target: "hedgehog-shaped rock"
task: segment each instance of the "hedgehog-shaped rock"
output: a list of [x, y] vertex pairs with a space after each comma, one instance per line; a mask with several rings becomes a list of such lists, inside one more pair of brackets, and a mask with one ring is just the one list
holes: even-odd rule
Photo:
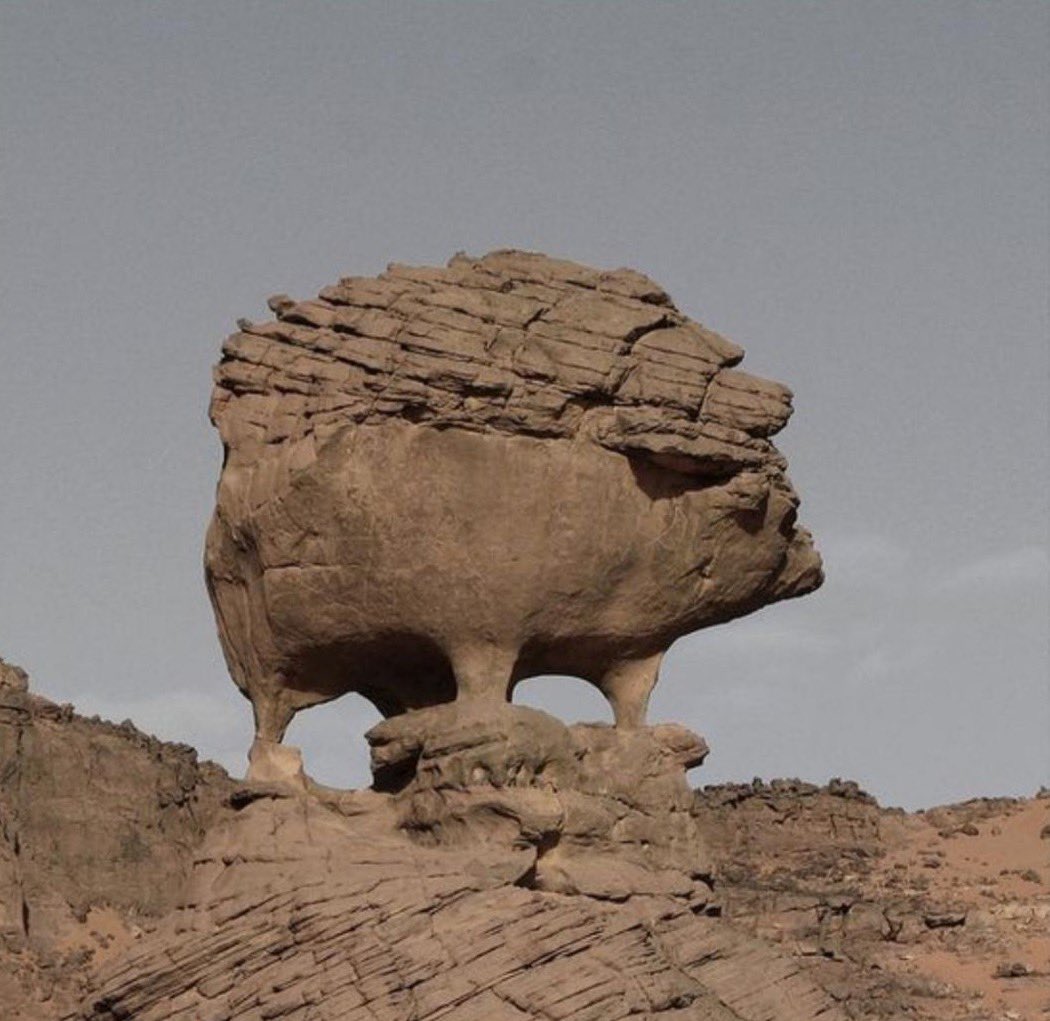
[[354, 691], [369, 699], [387, 716], [460, 698], [508, 699], [517, 681], [539, 674], [573, 674], [596, 685], [611, 703], [618, 726], [640, 726], [662, 655], [677, 637], [817, 588], [823, 575], [808, 532], [796, 526], [797, 498], [785, 474], [785, 461], [770, 441], [791, 413], [787, 388], [737, 371], [742, 350], [679, 312], [661, 287], [633, 270], [601, 271], [532, 253], [499, 250], [479, 259], [457, 254], [445, 268], [392, 266], [377, 278], [345, 278], [310, 301], [272, 298], [273, 321], [245, 322], [224, 344], [210, 411], [223, 439], [225, 458], [205, 554], [207, 579], [230, 672], [254, 705], [257, 740], [277, 742], [297, 710]]

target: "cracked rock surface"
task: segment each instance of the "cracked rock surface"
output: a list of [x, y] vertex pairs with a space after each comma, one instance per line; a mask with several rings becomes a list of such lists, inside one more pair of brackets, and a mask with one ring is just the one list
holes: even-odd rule
[[532, 253], [501, 250], [477, 259], [458, 254], [446, 267], [393, 266], [376, 278], [346, 278], [309, 301], [271, 298], [275, 319], [241, 326], [225, 343], [210, 409], [224, 444], [225, 458], [204, 561], [220, 634], [233, 679], [253, 702], [259, 740], [277, 744], [296, 711], [353, 690], [365, 695], [387, 716], [471, 696], [506, 701], [518, 680], [543, 673], [572, 674], [599, 687], [621, 726], [641, 726], [663, 652], [681, 635], [814, 590], [822, 580], [819, 556], [796, 519], [797, 499], [771, 437], [788, 421], [791, 394], [785, 387], [739, 371], [741, 349], [679, 312], [660, 286], [632, 270], [602, 271]]
[[[1050, 1006], [1050, 797], [981, 800], [913, 814], [880, 807], [853, 784], [776, 781], [688, 790], [681, 771], [704, 753], [695, 734], [667, 725], [628, 732], [605, 726], [564, 726], [541, 713], [485, 721], [443, 705], [408, 731], [404, 717], [383, 722], [369, 735], [382, 791], [334, 791], [309, 784], [237, 783], [183, 746], [161, 743], [130, 726], [90, 720], [27, 691], [25, 673], [0, 662], [0, 1016], [6, 1021], [55, 1021], [62, 1017], [231, 1019], [361, 1017], [414, 1021], [447, 1018], [627, 1017], [898, 1018], [1038, 1021]], [[606, 882], [617, 860], [619, 887]]]
[[708, 864], [684, 770], [706, 752], [701, 740], [676, 726], [622, 732], [608, 726], [568, 728], [540, 711], [513, 706], [487, 712], [470, 702], [422, 710], [382, 723], [370, 733], [374, 764], [388, 791], [342, 792], [285, 783], [248, 785], [230, 798], [234, 811], [208, 835], [198, 854], [182, 907], [103, 974], [81, 1017], [94, 1021], [288, 1018], [306, 1021], [594, 1019], [833, 1019], [841, 1016], [830, 997], [802, 974], [797, 963], [713, 918]]

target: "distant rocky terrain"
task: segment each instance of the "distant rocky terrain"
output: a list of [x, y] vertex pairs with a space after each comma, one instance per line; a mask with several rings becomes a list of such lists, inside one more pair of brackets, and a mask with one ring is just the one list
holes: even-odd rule
[[[503, 818], [514, 829], [543, 818], [544, 808], [492, 804], [475, 819], [451, 798], [428, 821], [456, 831], [445, 853], [434, 835], [407, 844], [398, 837], [396, 794], [244, 784], [183, 746], [158, 741], [125, 724], [86, 719], [29, 691], [25, 674], [5, 664], [0, 670], [0, 1012], [5, 1021], [56, 1021], [62, 1017], [310, 1018], [310, 999], [343, 997], [343, 1016], [376, 1018], [789, 1017], [1039, 1019], [1050, 1013], [1050, 798], [980, 800], [911, 814], [880, 807], [854, 784], [838, 781], [820, 787], [794, 780], [703, 788], [690, 795], [709, 859], [689, 889], [652, 890], [640, 897], [597, 886], [575, 895], [537, 890], [526, 847], [479, 841], [472, 856], [463, 847]], [[614, 976], [635, 969], [639, 999], [616, 1014], [608, 1002]], [[489, 976], [476, 1004], [455, 987], [455, 974]], [[211, 923], [204, 925], [190, 892], [211, 889]], [[690, 975], [719, 990], [702, 1010]], [[378, 736], [389, 766], [395, 761], [388, 734]], [[427, 830], [418, 797], [413, 808], [418, 834]], [[604, 841], [595, 822], [590, 829], [599, 861]], [[675, 968], [658, 967], [656, 952], [675, 956]], [[195, 926], [195, 950], [177, 950]], [[269, 990], [267, 1013], [257, 1006], [261, 987]]]
[[71, 1009], [86, 989], [89, 970], [110, 953], [116, 952], [176, 905], [195, 850], [206, 831], [226, 809], [224, 803], [233, 785], [221, 767], [201, 761], [190, 747], [162, 742], [137, 730], [129, 721], [119, 724], [78, 716], [70, 705], [57, 705], [30, 691], [25, 672], [0, 660], [0, 1006], [0, 1019], [51, 1019]]

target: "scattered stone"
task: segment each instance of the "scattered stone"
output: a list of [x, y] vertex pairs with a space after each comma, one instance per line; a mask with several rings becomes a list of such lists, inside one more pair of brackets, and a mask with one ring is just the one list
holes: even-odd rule
[[966, 911], [940, 911], [938, 912], [928, 912], [923, 915], [923, 921], [927, 928], [933, 929], [957, 927], [965, 925], [967, 917]]
[[993, 978], [1002, 979], [1025, 977], [1031, 974], [1029, 967], [1023, 963], [1014, 961], [1016, 962], [1004, 962], [997, 965], [993, 974]]

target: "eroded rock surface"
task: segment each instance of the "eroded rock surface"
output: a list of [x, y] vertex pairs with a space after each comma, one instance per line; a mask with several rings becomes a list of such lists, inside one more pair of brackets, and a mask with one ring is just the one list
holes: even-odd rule
[[915, 813], [883, 808], [851, 782], [833, 781], [826, 786], [787, 780], [709, 788], [696, 793], [705, 839], [716, 864], [715, 885], [726, 922], [789, 955], [854, 1018], [916, 1018], [928, 1021], [1038, 1021], [1050, 1015], [1050, 791], [1031, 799], [982, 799]]
[[684, 770], [704, 755], [702, 741], [680, 728], [567, 727], [539, 711], [512, 706], [480, 708], [471, 702], [420, 710], [380, 724], [370, 735], [380, 791], [340, 792], [288, 784], [250, 784], [230, 799], [235, 811], [211, 833], [198, 858], [183, 907], [103, 974], [83, 1016], [94, 1021], [282, 1018], [321, 1021], [428, 1020], [432, 1019], [613, 1021], [626, 1017], [760, 1021], [840, 1017], [830, 996], [802, 975], [792, 960], [717, 920], [694, 802]]
[[254, 704], [259, 739], [278, 743], [294, 711], [352, 690], [364, 694], [387, 716], [467, 697], [505, 700], [519, 679], [541, 673], [574, 674], [597, 685], [612, 704], [618, 726], [641, 726], [663, 652], [680, 635], [815, 589], [822, 573], [808, 533], [795, 525], [798, 500], [786, 476], [784, 459], [768, 439], [785, 424], [791, 409], [788, 389], [737, 370], [743, 351], [678, 311], [662, 288], [632, 270], [604, 272], [530, 253], [503, 251], [478, 259], [456, 255], [445, 268], [393, 266], [377, 278], [346, 278], [310, 301], [273, 298], [274, 321], [247, 323], [225, 343], [211, 408], [227, 452], [206, 551], [207, 576], [231, 673]]
[[[86, 1017], [326, 1019], [325, 1003], [365, 1018], [494, 1017], [615, 1017], [618, 1002], [668, 1018], [817, 1016], [829, 1000], [852, 1019], [1039, 1020], [1050, 1006], [1050, 797], [978, 801], [916, 814], [881, 808], [853, 784], [779, 781], [703, 789], [682, 803], [682, 781], [664, 755], [683, 767], [703, 750], [678, 728], [626, 731], [537, 721], [549, 738], [531, 741], [512, 775], [489, 766], [511, 761], [529, 724], [477, 725], [465, 714], [454, 728], [462, 741], [402, 740], [392, 719], [372, 734], [385, 792], [343, 792], [287, 783], [237, 785], [183, 747], [160, 743], [129, 726], [89, 720], [28, 692], [24, 673], [0, 666], [0, 919], [0, 1016], [6, 1021], [56, 1021], [83, 999]], [[642, 846], [660, 842], [654, 804], [666, 797], [678, 806], [679, 826], [661, 830], [691, 846], [700, 874], [679, 888], [629, 896], [576, 879], [576, 893], [543, 890], [543, 861], [580, 860], [590, 840], [597, 863], [622, 853], [633, 885], [683, 866], [680, 858]], [[589, 788], [581, 794], [534, 785], [546, 766], [542, 747], [564, 749], [566, 728], [571, 748], [586, 752], [575, 768], [558, 751], [550, 774]], [[637, 792], [599, 781], [623, 757], [614, 750], [628, 736]], [[119, 853], [124, 843], [147, 851], [129, 864]], [[597, 808], [592, 821], [576, 825], [588, 800]]]
[[218, 814], [231, 785], [227, 775], [215, 764], [199, 762], [193, 748], [159, 741], [138, 731], [130, 722], [118, 725], [76, 715], [70, 705], [58, 705], [29, 691], [26, 672], [0, 660], [0, 1017], [7, 1021], [43, 1021], [70, 1007], [86, 988], [87, 966], [129, 940], [138, 929], [175, 908], [190, 870], [193, 852]]

